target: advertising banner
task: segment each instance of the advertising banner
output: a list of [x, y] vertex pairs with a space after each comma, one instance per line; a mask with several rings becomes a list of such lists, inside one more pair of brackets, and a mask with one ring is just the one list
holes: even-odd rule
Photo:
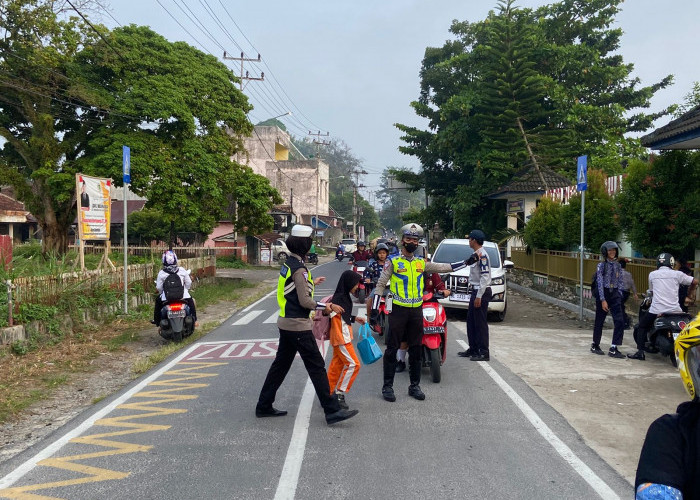
[[106, 179], [86, 176], [81, 174], [76, 174], [76, 183], [78, 206], [78, 223], [79, 237], [81, 241], [92, 240], [109, 240], [111, 215], [111, 179]]

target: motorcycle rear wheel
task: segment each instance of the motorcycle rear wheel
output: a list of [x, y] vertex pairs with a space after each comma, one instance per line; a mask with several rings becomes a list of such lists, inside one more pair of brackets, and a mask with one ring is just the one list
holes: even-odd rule
[[387, 315], [386, 314], [382, 314], [379, 316], [378, 323], [381, 330], [384, 342], [384, 344], [386, 344], [389, 331], [389, 320]]
[[430, 360], [431, 364], [430, 367], [431, 378], [434, 383], [439, 383], [441, 380], [441, 366], [440, 368], [441, 357], [440, 348], [430, 349]]
[[173, 332], [172, 336], [173, 340], [173, 341], [178, 343], [182, 341], [183, 339], [183, 335], [182, 331], [178, 332]]

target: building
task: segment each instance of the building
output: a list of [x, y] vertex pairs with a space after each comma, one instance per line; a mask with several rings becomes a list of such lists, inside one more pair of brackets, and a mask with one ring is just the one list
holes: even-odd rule
[[0, 235], [7, 235], [13, 244], [18, 244], [26, 241], [32, 237], [37, 237], [38, 222], [30, 212], [26, 210], [24, 204], [15, 199], [12, 190], [8, 187], [3, 187], [0, 191]]

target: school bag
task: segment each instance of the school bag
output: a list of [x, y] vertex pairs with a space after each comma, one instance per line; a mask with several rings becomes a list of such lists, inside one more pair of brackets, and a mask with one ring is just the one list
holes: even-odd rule
[[166, 271], [168, 275], [163, 283], [163, 293], [164, 291], [166, 302], [183, 300], [185, 290], [181, 277], [175, 272]]
[[[597, 268], [596, 266], [596, 271], [594, 271], [591, 284], [591, 290], [592, 294], [595, 299], [600, 300], [599, 292], [597, 284]], [[602, 273], [605, 277], [606, 269], [608, 262], [606, 261], [602, 264], [604, 265]]]
[[[314, 314], [312, 329], [313, 334], [316, 339], [322, 341], [330, 339], [330, 316], [325, 316], [321, 310], [316, 310]], [[321, 302], [327, 303], [331, 301], [333, 295], [330, 295], [321, 299]]]

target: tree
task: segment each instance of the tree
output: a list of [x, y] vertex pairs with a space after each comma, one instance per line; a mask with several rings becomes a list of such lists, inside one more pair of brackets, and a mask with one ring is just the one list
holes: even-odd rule
[[628, 175], [623, 181], [622, 190], [616, 197], [617, 211], [622, 229], [632, 245], [646, 256], [652, 257], [662, 252], [670, 252], [676, 257], [692, 258], [696, 248], [700, 248], [700, 152], [682, 151], [667, 151], [656, 157], [650, 162], [637, 161], [630, 164], [627, 169]]
[[[129, 240], [142, 244], [148, 244], [153, 241], [158, 241], [167, 242], [170, 236], [170, 220], [157, 210], [152, 208], [146, 208], [129, 214], [128, 223]], [[174, 229], [177, 236], [177, 240], [183, 244], [200, 243], [206, 238], [207, 234], [199, 232], [196, 225], [186, 225], [181, 221], [175, 221], [175, 225]]]
[[498, 213], [497, 203], [486, 198], [523, 166], [543, 164], [574, 179], [576, 154], [588, 153], [593, 165], [613, 174], [621, 170], [620, 159], [644, 156], [638, 139], [625, 137], [626, 133], [647, 130], [656, 118], [669, 113], [670, 108], [654, 113], [638, 112], [648, 107], [655, 92], [671, 83], [670, 76], [653, 85], [641, 87], [638, 79], [630, 77], [633, 69], [618, 53], [621, 30], [611, 28], [621, 0], [562, 0], [535, 10], [515, 8], [512, 1], [501, 2], [499, 10], [480, 22], [454, 22], [450, 30], [455, 39], [449, 40], [440, 48], [427, 48], [420, 73], [421, 85], [419, 98], [411, 104], [417, 114], [429, 121], [427, 130], [396, 124], [403, 133], [401, 151], [420, 159], [422, 172], [405, 176], [403, 180], [425, 188], [431, 198], [444, 197], [445, 203], [466, 227], [487, 227]]
[[548, 197], [544, 197], [540, 201], [527, 223], [524, 227], [522, 233], [524, 241], [530, 248], [556, 250], [563, 250], [564, 248], [561, 237], [562, 211], [562, 205]]
[[[584, 239], [584, 247], [592, 251], [596, 251], [604, 241], [617, 241], [622, 232], [615, 213], [615, 202], [607, 192], [605, 184], [605, 175], [601, 170], [588, 169], [588, 189], [585, 196]], [[581, 206], [582, 195], [578, 194], [570, 198], [569, 203], [561, 208], [561, 228], [560, 232], [562, 244], [568, 248], [578, 248], [580, 244]]]

